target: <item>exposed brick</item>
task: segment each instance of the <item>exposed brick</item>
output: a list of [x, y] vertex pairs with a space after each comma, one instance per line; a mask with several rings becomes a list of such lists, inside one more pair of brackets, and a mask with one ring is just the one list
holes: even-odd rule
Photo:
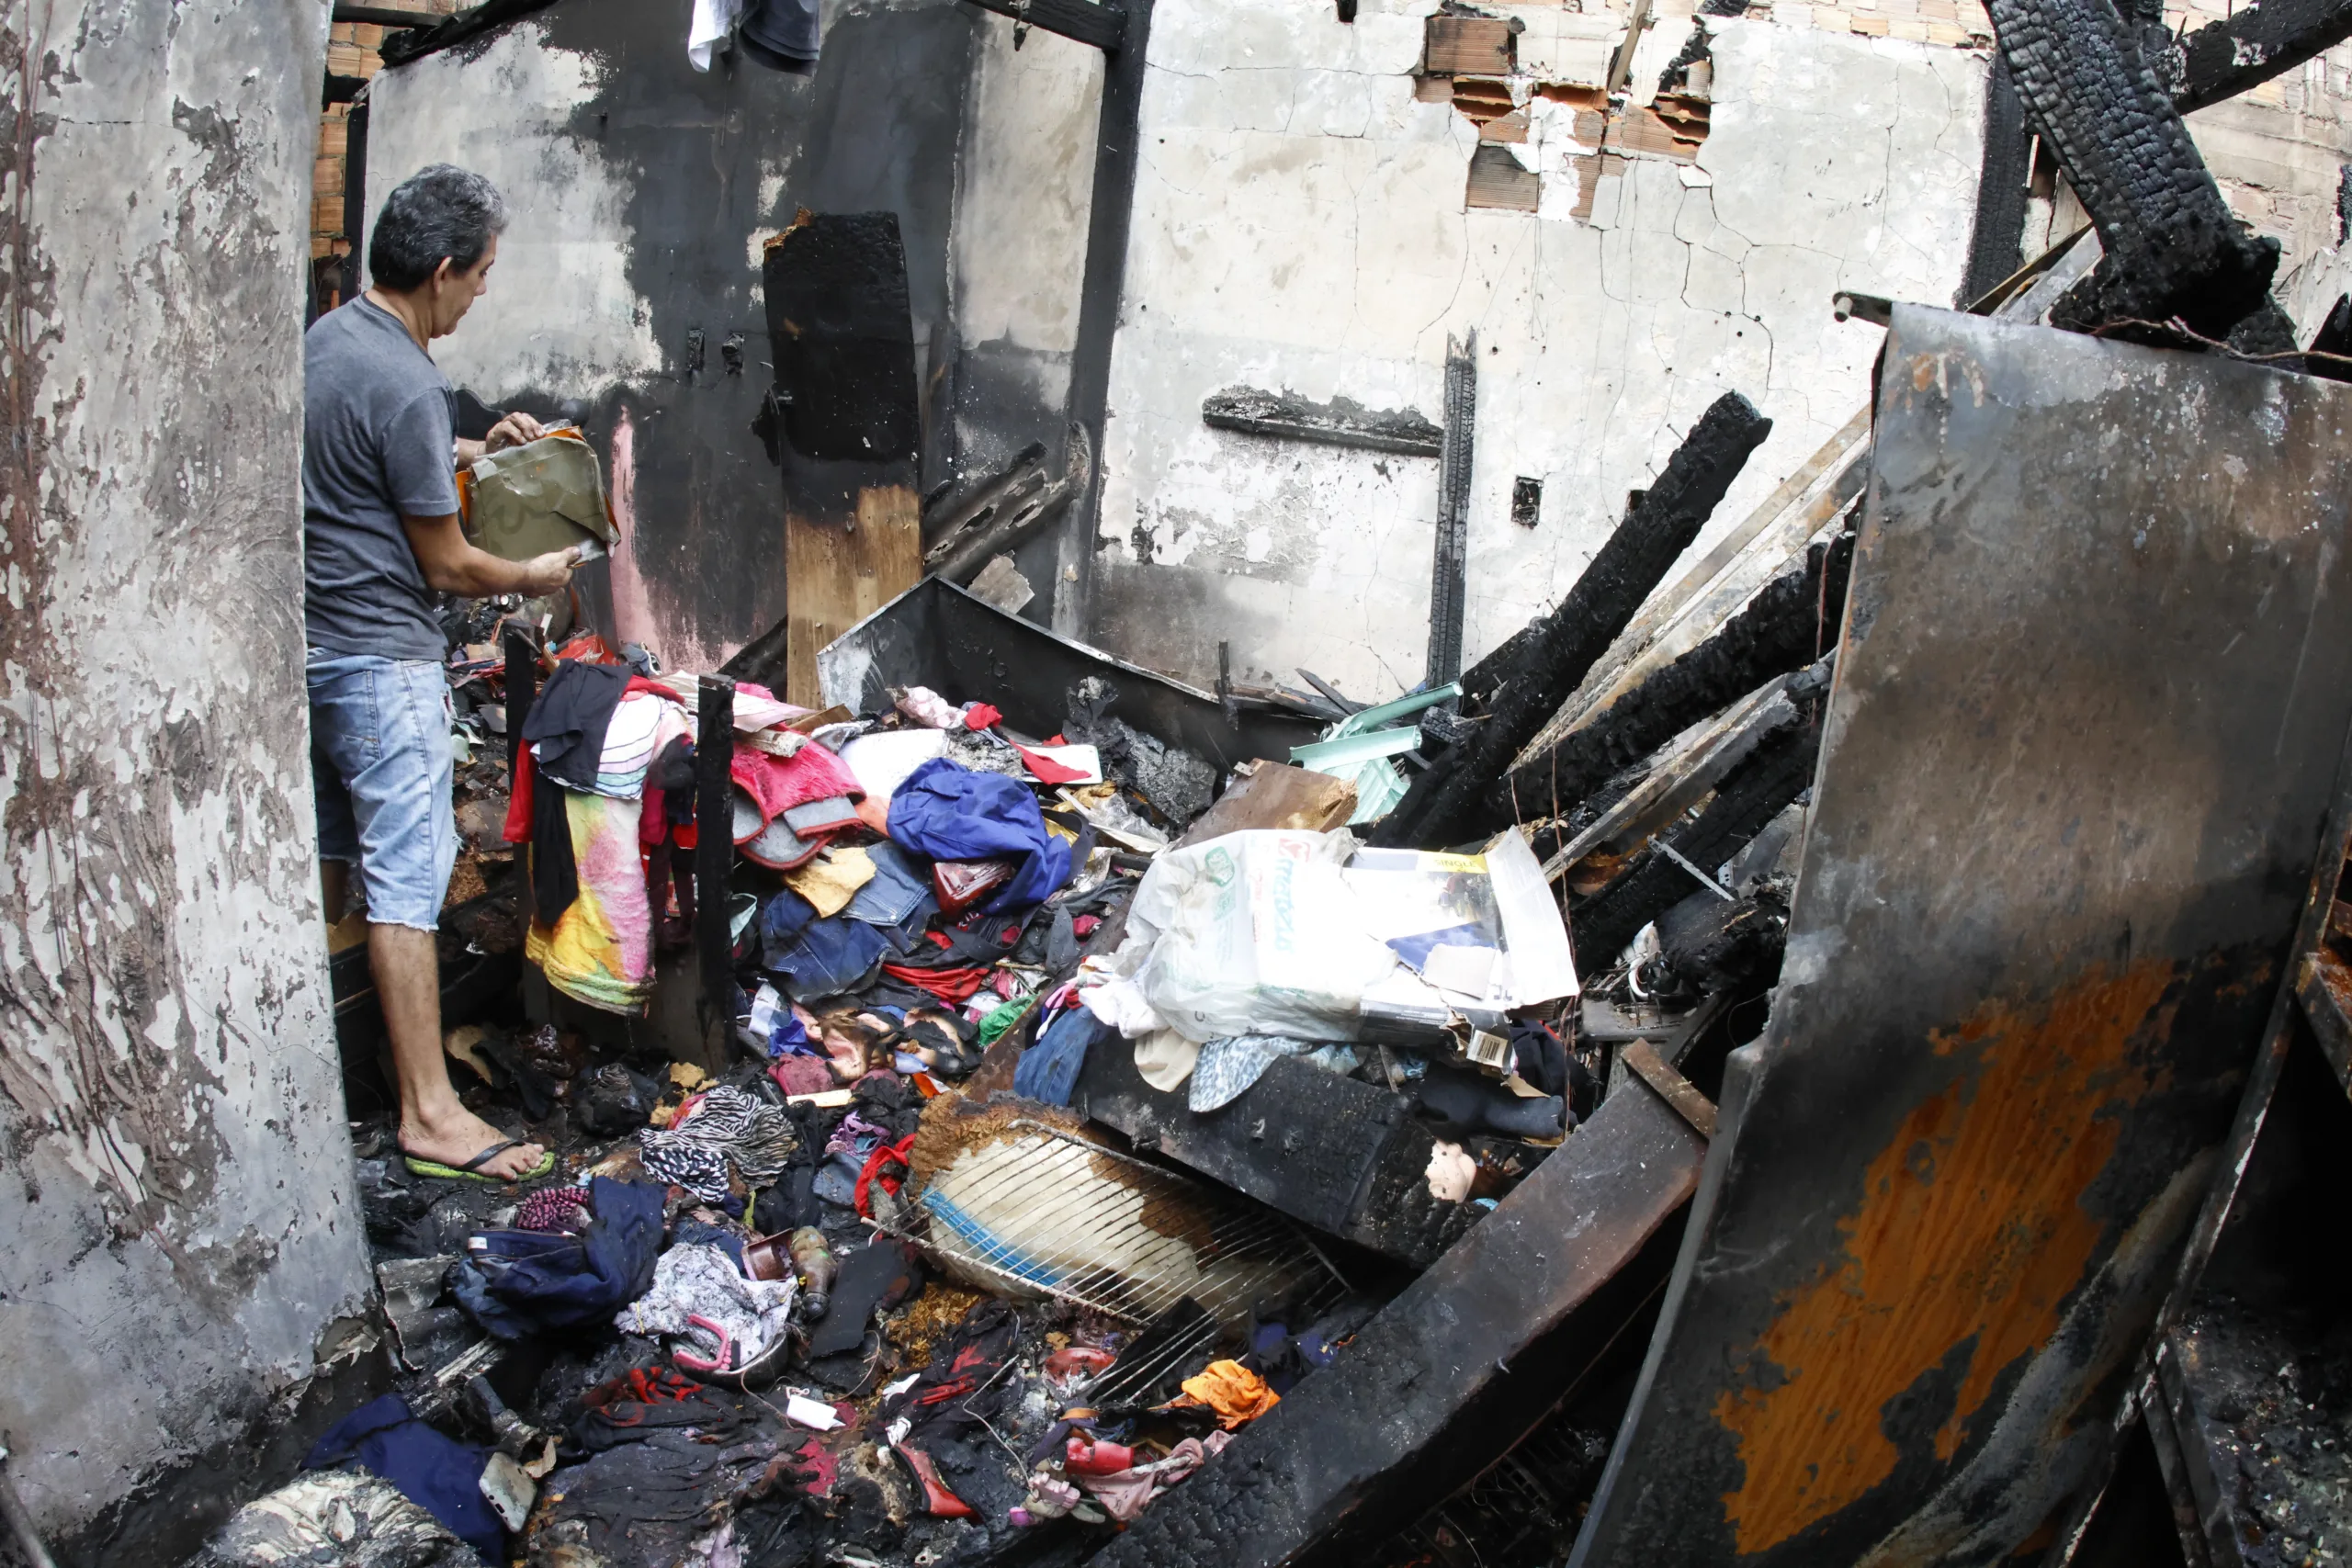
[[1965, 47], [1970, 43], [1972, 36], [1967, 30], [1953, 23], [1939, 20], [1926, 22], [1928, 42], [1949, 47]]
[[1888, 21], [1885, 17], [1858, 17], [1850, 18], [1849, 30], [1859, 35], [1882, 37], [1888, 36], [1890, 30]]
[[1924, 20], [1898, 17], [1890, 20], [1889, 28], [1891, 37], [1910, 41], [1922, 42], [1929, 41], [1929, 25]]

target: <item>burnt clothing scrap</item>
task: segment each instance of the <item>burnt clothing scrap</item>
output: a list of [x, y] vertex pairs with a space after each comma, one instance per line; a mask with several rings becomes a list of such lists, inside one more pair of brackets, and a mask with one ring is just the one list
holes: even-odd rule
[[738, 1397], [690, 1379], [666, 1367], [640, 1367], [582, 1394], [582, 1414], [568, 1434], [583, 1451], [594, 1453], [638, 1441], [664, 1429], [694, 1430], [711, 1442], [733, 1442], [753, 1424]]

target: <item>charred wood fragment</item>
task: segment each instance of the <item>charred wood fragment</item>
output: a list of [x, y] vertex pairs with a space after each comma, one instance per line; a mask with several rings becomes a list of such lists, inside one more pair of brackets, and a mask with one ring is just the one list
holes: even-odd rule
[[1559, 604], [1530, 625], [1514, 664], [1500, 672], [1475, 731], [1433, 761], [1373, 836], [1374, 843], [1391, 847], [1458, 841], [1509, 820], [1487, 803], [1490, 787], [1601, 656], [1698, 533], [1772, 424], [1738, 393], [1726, 393], [1707, 410], [1660, 475]]
[[1703, 996], [1735, 987], [1770, 986], [1777, 975], [1785, 950], [1788, 907], [1783, 891], [1768, 886], [1732, 903], [1702, 892], [1684, 899], [1657, 917], [1661, 957], [1678, 977]]
[[2352, 296], [2340, 296], [2309, 345], [2304, 368], [2309, 375], [2343, 381], [2352, 381]]
[[2107, 0], [1989, 0], [1998, 42], [2033, 128], [2049, 142], [2098, 232], [2105, 254], [2097, 268], [2061, 298], [2051, 312], [2052, 325], [2086, 333], [2122, 321], [2166, 322], [2177, 317], [2202, 336], [2219, 339], [2265, 305], [2280, 251], [2276, 240], [2256, 238], [2228, 209], [2174, 104], [2143, 54], [2137, 27]]
[[1805, 560], [1770, 582], [1716, 634], [1622, 697], [1589, 725], [1511, 773], [1489, 795], [1488, 809], [1504, 815], [1520, 812], [1557, 817], [1574, 807], [1612, 775], [1653, 752], [1688, 727], [1721, 710], [1774, 677], [1792, 672], [1814, 661], [1838, 635], [1856, 536], [1848, 532], [1810, 547]]
[[2177, 108], [2184, 114], [2241, 94], [2303, 62], [2352, 35], [2352, 0], [2260, 0], [2177, 40], [2169, 40], [2162, 55], [2152, 62], [2157, 76], [2170, 88]]
[[[1819, 728], [1803, 708], [1780, 734], [1769, 739], [1730, 776], [1699, 817], [1676, 833], [1661, 836], [1685, 861], [1710, 871], [1730, 858], [1811, 784], [1819, 748]], [[1689, 869], [1654, 848], [1617, 882], [1570, 911], [1571, 931], [1581, 965], [1593, 972], [1613, 961], [1643, 929], [1689, 897], [1696, 885]]]

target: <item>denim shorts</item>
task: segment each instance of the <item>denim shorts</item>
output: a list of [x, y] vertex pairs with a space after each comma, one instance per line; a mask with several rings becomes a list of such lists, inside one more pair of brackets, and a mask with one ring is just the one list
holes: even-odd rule
[[444, 671], [438, 662], [340, 654], [311, 649], [306, 671], [311, 726], [311, 759], [322, 859], [358, 863], [370, 922], [435, 931], [458, 849], [452, 795], [451, 709]]

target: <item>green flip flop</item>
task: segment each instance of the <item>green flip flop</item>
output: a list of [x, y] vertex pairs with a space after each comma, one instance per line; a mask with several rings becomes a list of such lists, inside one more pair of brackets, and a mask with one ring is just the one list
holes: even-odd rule
[[555, 1156], [552, 1151], [544, 1151], [542, 1158], [534, 1168], [512, 1178], [504, 1178], [482, 1171], [480, 1168], [503, 1153], [525, 1143], [526, 1139], [511, 1138], [486, 1148], [461, 1167], [453, 1167], [413, 1155], [402, 1146], [400, 1150], [409, 1172], [419, 1177], [447, 1179], [465, 1179], [487, 1182], [516, 1182], [533, 1179], [547, 1175], [554, 1168]]

